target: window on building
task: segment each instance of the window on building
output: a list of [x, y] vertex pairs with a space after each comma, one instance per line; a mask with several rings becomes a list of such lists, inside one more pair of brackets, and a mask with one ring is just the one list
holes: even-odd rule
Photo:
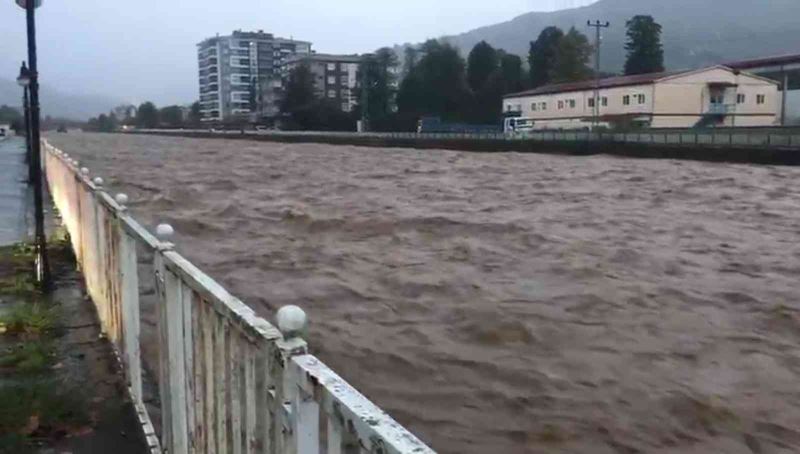
[[335, 98], [336, 96], [336, 91], [334, 90], [328, 90], [327, 94], [328, 98]]
[[623, 98], [623, 105], [625, 106], [629, 106], [630, 104], [631, 98], [630, 100], [630, 95], [624, 95]]
[[601, 104], [603, 107], [607, 107], [608, 105], [608, 98], [606, 97], [601, 97]]
[[646, 100], [646, 98], [645, 94], [637, 94], [638, 104], [645, 104]]
[[329, 85], [335, 85], [336, 83], [336, 77], [334, 76], [329, 76], [327, 79], [328, 86]]
[[558, 103], [558, 109], [560, 110], [564, 109], [564, 102], [563, 100], [559, 100]]
[[341, 107], [341, 110], [345, 112], [350, 112], [350, 104], [348, 103], [343, 103]]
[[538, 106], [537, 103], [532, 103], [531, 106], [531, 110], [533, 111], [537, 111]]
[[746, 100], [746, 98], [745, 94], [737, 94], [737, 104], [744, 104]]
[[595, 105], [594, 98], [592, 97], [587, 99], [587, 104], [589, 108], [594, 108]]
[[576, 100], [574, 99], [570, 99], [569, 102], [569, 106], [572, 110], [573, 109], [576, 107]]
[[327, 70], [330, 71], [335, 71], [336, 69], [336, 63], [328, 63], [327, 66]]
[[340, 77], [340, 81], [341, 85], [348, 85], [349, 81], [349, 80], [348, 76], [345, 75]]
[[762, 94], [758, 94], [760, 95], [757, 95], [757, 104], [761, 105], [766, 103], [766, 95]]
[[711, 95], [710, 99], [710, 103], [713, 104], [723, 104], [724, 102], [723, 95]]
[[541, 105], [541, 110], [543, 111], [547, 110], [547, 104], [546, 102], [542, 102]]

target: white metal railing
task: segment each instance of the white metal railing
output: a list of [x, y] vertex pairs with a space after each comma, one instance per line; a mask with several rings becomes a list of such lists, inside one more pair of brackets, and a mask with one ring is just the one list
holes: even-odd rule
[[[174, 250], [167, 240], [173, 229], [164, 223], [157, 228], [158, 237], [151, 234], [130, 216], [126, 209], [127, 196], [119, 193], [114, 199], [104, 190], [102, 178], [89, 179], [89, 171], [68, 155], [43, 141], [47, 178], [52, 196], [63, 220], [105, 334], [113, 345], [127, 380], [129, 392], [142, 425], [151, 453], [166, 452], [180, 454], [196, 453], [343, 454], [422, 454], [434, 452], [307, 351], [307, 343], [300, 337], [306, 326], [305, 312], [295, 306], [283, 307], [277, 314], [278, 329], [262, 318]], [[153, 277], [158, 298], [157, 317], [158, 383], [162, 421], [160, 432], [154, 429], [143, 401], [137, 244], [153, 252]]]

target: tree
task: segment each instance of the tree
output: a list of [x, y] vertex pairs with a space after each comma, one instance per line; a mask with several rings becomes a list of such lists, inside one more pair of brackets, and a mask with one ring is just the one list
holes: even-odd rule
[[291, 115], [296, 112], [310, 107], [316, 99], [314, 81], [314, 76], [310, 68], [307, 64], [300, 64], [291, 70], [287, 81], [286, 94], [281, 104], [281, 112]]
[[202, 118], [202, 112], [201, 114], [202, 107], [199, 101], [195, 101], [191, 106], [189, 116], [189, 120], [191, 124], [196, 125], [200, 125]]
[[467, 59], [467, 80], [470, 88], [476, 93], [482, 89], [491, 75], [498, 67], [498, 58], [497, 51], [484, 40], [474, 46]]
[[393, 113], [396, 102], [395, 73], [398, 66], [398, 58], [391, 48], [380, 48], [375, 54], [365, 55], [359, 65], [358, 90], [359, 95], [366, 87], [367, 106], [362, 105], [364, 100], [360, 98], [357, 109], [360, 114], [366, 108], [368, 117], [373, 124], [382, 122]]
[[145, 102], [139, 106], [136, 116], [136, 126], [142, 128], [157, 128], [159, 124], [159, 119], [158, 110], [152, 102]]
[[536, 88], [551, 82], [552, 69], [554, 65], [558, 51], [559, 44], [564, 35], [563, 31], [559, 27], [552, 26], [544, 29], [540, 34], [536, 41], [531, 42], [528, 60], [530, 69], [529, 76], [529, 81], [531, 88]]
[[99, 115], [98, 117], [89, 119], [87, 123], [86, 130], [91, 131], [108, 133], [116, 131], [118, 124], [116, 115], [113, 112], [108, 115], [104, 114]]
[[438, 116], [445, 120], [464, 120], [471, 104], [472, 95], [466, 80], [466, 64], [455, 48], [448, 44], [443, 44], [435, 40], [430, 40], [422, 45], [421, 51], [424, 55], [412, 69], [403, 81], [398, 96], [398, 107], [401, 113], [408, 116], [416, 116], [433, 115]]
[[552, 82], [556, 83], [575, 82], [589, 79], [593, 73], [588, 64], [592, 51], [592, 47], [589, 43], [588, 38], [573, 27], [558, 42], [557, 52], [551, 69], [550, 78]]
[[159, 122], [162, 125], [175, 128], [183, 126], [183, 111], [181, 107], [176, 105], [165, 107], [159, 110], [158, 114]]
[[656, 22], [652, 16], [646, 15], [638, 15], [626, 22], [627, 32], [627, 40], [625, 46], [627, 53], [627, 59], [625, 65], [625, 75], [631, 75], [651, 73], [664, 71], [664, 53], [661, 38], [662, 26]]
[[514, 93], [524, 90], [523, 76], [522, 59], [516, 54], [509, 54], [501, 50], [498, 53], [500, 57], [500, 68], [505, 85], [503, 94]]

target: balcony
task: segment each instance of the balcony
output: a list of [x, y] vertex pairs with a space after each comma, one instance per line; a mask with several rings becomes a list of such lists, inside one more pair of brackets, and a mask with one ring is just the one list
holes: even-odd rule
[[727, 104], [711, 103], [707, 109], [706, 114], [725, 115], [735, 112], [735, 104]]

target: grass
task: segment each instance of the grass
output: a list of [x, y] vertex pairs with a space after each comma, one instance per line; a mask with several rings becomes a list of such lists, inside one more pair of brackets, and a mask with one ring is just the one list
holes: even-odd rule
[[48, 438], [57, 438], [80, 430], [91, 421], [84, 405], [85, 398], [80, 390], [64, 388], [63, 384], [51, 379], [42, 379], [19, 384], [0, 387], [0, 434], [4, 434], [0, 441], [0, 446], [4, 446], [2, 441], [21, 449], [37, 439]]
[[54, 349], [52, 343], [48, 341], [36, 341], [34, 342], [27, 342], [11, 347], [7, 353], [0, 353], [0, 370], [5, 369], [10, 369], [14, 372], [22, 374], [35, 374], [43, 372], [49, 367], [54, 354]]
[[[57, 439], [83, 429], [89, 422], [87, 400], [81, 390], [60, 380], [57, 371], [52, 367], [56, 359], [55, 341], [58, 334], [61, 314], [57, 306], [45, 301], [42, 294], [36, 287], [32, 272], [35, 261], [35, 250], [31, 245], [19, 244], [14, 246], [0, 248], [0, 299], [3, 309], [0, 315], [0, 342], [4, 347], [0, 349], [0, 454], [37, 452], [36, 445], [53, 439]], [[63, 253], [64, 244], [55, 242], [55, 254]]]
[[14, 335], [38, 338], [51, 333], [56, 329], [59, 316], [57, 308], [37, 302], [23, 302], [15, 305], [5, 314], [0, 316], [0, 332], [5, 332], [9, 334]]

